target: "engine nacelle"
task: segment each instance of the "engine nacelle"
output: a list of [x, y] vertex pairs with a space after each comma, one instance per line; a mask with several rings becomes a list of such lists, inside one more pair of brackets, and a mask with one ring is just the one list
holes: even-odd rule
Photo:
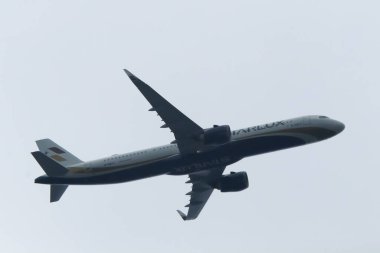
[[231, 139], [231, 130], [229, 126], [228, 125], [225, 125], [221, 126], [214, 126], [213, 128], [205, 129], [203, 136], [203, 143], [206, 145], [219, 144], [223, 144], [229, 142]]
[[234, 173], [236, 172], [231, 172], [231, 174], [222, 176], [217, 184], [215, 188], [220, 190], [222, 192], [236, 192], [244, 190], [248, 188], [249, 184], [248, 177], [246, 172], [242, 172]]

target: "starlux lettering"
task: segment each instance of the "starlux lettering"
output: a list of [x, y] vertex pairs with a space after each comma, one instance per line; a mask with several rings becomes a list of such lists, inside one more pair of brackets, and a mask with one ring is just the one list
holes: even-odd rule
[[263, 125], [251, 127], [244, 129], [236, 130], [232, 132], [233, 135], [237, 135], [243, 133], [247, 133], [254, 132], [266, 129], [274, 128], [275, 127], [284, 126], [285, 124], [285, 122], [283, 121], [277, 121], [279, 122], [275, 122]]

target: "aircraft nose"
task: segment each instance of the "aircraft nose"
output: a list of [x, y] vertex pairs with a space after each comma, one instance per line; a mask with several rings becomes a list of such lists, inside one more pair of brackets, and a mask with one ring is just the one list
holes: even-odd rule
[[345, 128], [345, 126], [342, 122], [335, 120], [331, 120], [330, 127], [330, 129], [336, 133], [337, 134], [341, 133]]
[[332, 137], [340, 133], [345, 129], [345, 125], [342, 123], [336, 120], [331, 119], [324, 116], [319, 116], [320, 120], [317, 121], [317, 129], [319, 129], [318, 133], [317, 134], [317, 139], [320, 140], [324, 140]]

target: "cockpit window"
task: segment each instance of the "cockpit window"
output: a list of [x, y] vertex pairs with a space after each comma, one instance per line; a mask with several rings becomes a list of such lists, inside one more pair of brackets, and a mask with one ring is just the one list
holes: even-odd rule
[[326, 116], [319, 116], [320, 119], [328, 119], [328, 117]]

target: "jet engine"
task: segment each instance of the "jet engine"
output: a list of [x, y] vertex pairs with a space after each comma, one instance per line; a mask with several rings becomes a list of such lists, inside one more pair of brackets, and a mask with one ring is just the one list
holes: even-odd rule
[[227, 125], [219, 126], [215, 125], [213, 128], [205, 129], [202, 138], [205, 145], [219, 144], [223, 144], [230, 141], [231, 139], [231, 131], [229, 126]]
[[236, 172], [231, 172], [231, 174], [222, 176], [219, 181], [216, 185], [215, 188], [220, 190], [222, 192], [236, 192], [244, 190], [248, 188], [249, 184], [248, 177], [246, 172], [240, 172], [234, 173]]

